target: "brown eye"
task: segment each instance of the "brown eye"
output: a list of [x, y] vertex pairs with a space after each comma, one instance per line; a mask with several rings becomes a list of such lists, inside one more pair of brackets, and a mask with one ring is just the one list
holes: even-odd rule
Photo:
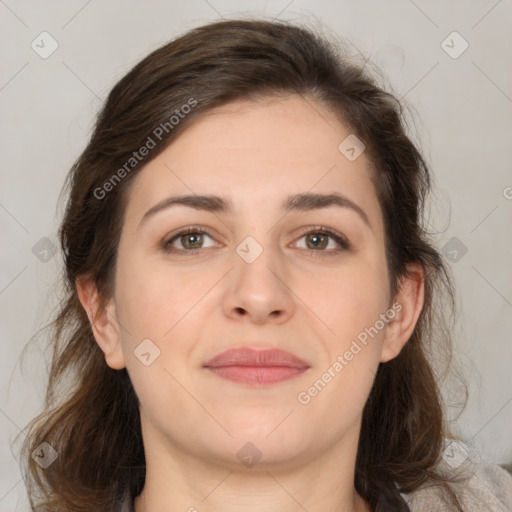
[[327, 254], [338, 253], [339, 251], [348, 250], [350, 246], [349, 242], [340, 234], [334, 232], [329, 229], [323, 228], [316, 228], [315, 230], [311, 230], [300, 237], [300, 240], [304, 239], [306, 244], [301, 247], [298, 242], [297, 247], [319, 252], [323, 252]]
[[207, 239], [213, 240], [212, 237], [202, 230], [189, 228], [178, 233], [170, 239], [163, 243], [163, 250], [170, 253], [175, 252], [193, 252], [204, 248], [213, 246], [215, 243], [210, 243], [209, 245], [205, 245], [205, 235]]
[[306, 241], [306, 245], [311, 249], [325, 249], [328, 245], [329, 237], [323, 234], [313, 233], [305, 235]]
[[197, 233], [191, 233], [193, 234], [180, 235], [179, 239], [183, 247], [187, 249], [195, 249], [200, 247], [203, 241], [203, 234]]

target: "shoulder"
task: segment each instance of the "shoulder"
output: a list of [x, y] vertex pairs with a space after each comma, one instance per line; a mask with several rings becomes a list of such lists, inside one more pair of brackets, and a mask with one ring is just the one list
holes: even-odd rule
[[[441, 460], [437, 469], [445, 476], [450, 479], [450, 486], [460, 502], [465, 512], [512, 512], [512, 475], [498, 465], [480, 460], [471, 450], [468, 445], [457, 441], [448, 441]], [[411, 512], [447, 512], [453, 510], [450, 506], [444, 490], [438, 485], [426, 485], [413, 493], [401, 495], [409, 506]]]

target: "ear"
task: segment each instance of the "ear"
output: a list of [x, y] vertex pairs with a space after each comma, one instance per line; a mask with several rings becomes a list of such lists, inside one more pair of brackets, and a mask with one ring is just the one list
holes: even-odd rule
[[110, 368], [119, 370], [126, 366], [121, 346], [120, 337], [120, 332], [114, 300], [112, 298], [102, 307], [100, 299], [100, 294], [95, 284], [92, 279], [84, 278], [78, 278], [76, 281], [76, 286], [79, 299], [89, 319], [94, 337], [104, 354], [106, 362]]
[[387, 325], [380, 362], [386, 362], [396, 357], [400, 352], [409, 339], [413, 332], [424, 305], [424, 267], [419, 263], [412, 263], [407, 266], [407, 271], [400, 283], [392, 308], [396, 313], [395, 317]]

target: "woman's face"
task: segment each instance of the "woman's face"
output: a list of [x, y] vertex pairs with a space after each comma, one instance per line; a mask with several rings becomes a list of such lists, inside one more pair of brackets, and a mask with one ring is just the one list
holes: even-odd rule
[[[409, 333], [392, 329], [402, 307], [390, 294], [385, 256], [383, 217], [370, 179], [369, 160], [356, 139], [351, 138], [338, 147], [352, 133], [315, 100], [291, 97], [232, 103], [199, 118], [138, 174], [130, 189], [118, 251], [114, 295], [109, 304], [109, 318], [114, 327], [97, 336], [111, 368], [127, 368], [139, 401], [146, 447], [190, 454], [227, 465], [278, 463], [289, 464], [306, 460], [340, 443], [356, 443], [362, 412], [379, 363], [395, 357]], [[303, 362], [297, 365], [279, 354], [255, 361], [238, 353], [215, 368], [206, 364], [224, 351], [250, 347], [249, 356], [266, 349], [278, 349], [292, 354]], [[170, 201], [186, 197], [185, 204]], [[191, 227], [192, 234], [179, 234]]]

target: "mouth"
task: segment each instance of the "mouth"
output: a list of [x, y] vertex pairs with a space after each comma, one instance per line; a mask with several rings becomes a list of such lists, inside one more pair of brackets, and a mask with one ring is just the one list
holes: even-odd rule
[[203, 366], [221, 378], [253, 387], [260, 387], [274, 384], [297, 377], [302, 374], [309, 368], [308, 364], [293, 354], [279, 349], [254, 349], [247, 347], [232, 349], [223, 352], [207, 362]]

